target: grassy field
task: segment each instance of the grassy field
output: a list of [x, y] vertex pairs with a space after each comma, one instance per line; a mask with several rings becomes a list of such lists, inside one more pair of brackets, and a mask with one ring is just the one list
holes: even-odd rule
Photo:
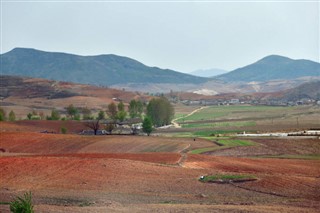
[[256, 124], [256, 122], [252, 121], [240, 121], [236, 122], [226, 122], [208, 123], [198, 123], [192, 124], [194, 123], [184, 124], [180, 125], [184, 128], [206, 128], [223, 127], [233, 127], [231, 126], [238, 127], [246, 127], [255, 126]]
[[199, 121], [206, 120], [212, 120], [220, 118], [224, 118], [228, 117], [229, 118], [233, 117], [238, 118], [244, 118], [257, 117], [257, 116], [259, 112], [259, 116], [268, 114], [268, 112], [277, 112], [280, 114], [278, 115], [283, 115], [283, 111], [286, 110], [287, 112], [292, 110], [295, 108], [293, 107], [284, 107], [262, 106], [241, 106], [237, 105], [235, 106], [212, 106], [204, 109], [196, 113], [189, 116], [180, 118], [178, 121], [179, 122]]
[[219, 139], [214, 142], [220, 146], [216, 147], [218, 146], [202, 148], [193, 150], [189, 153], [194, 154], [200, 154], [208, 152], [210, 152], [218, 150], [225, 149], [233, 147], [242, 146], [252, 146], [257, 145], [257, 144], [251, 141], [246, 140], [230, 139]]
[[[320, 107], [316, 106], [292, 106], [288, 107], [272, 106], [259, 106], [237, 105], [235, 106], [211, 106], [200, 110], [188, 116], [180, 111], [176, 111], [177, 115], [176, 118], [180, 118], [176, 121], [180, 124], [182, 128], [187, 129], [186, 133], [189, 128], [191, 132], [210, 131], [214, 134], [221, 134], [216, 131], [236, 131], [240, 132], [245, 131], [280, 131], [284, 129], [297, 129], [320, 128]], [[200, 133], [191, 133], [194, 135], [198, 135]]]
[[236, 180], [251, 179], [255, 179], [257, 178], [253, 175], [249, 174], [214, 174], [216, 175], [204, 176], [204, 177], [199, 179], [199, 181], [204, 182], [212, 182], [220, 180], [223, 181], [232, 181]]
[[320, 160], [320, 156], [319, 154], [309, 155], [290, 155], [287, 154], [283, 155], [273, 155], [263, 156], [259, 156], [259, 158], [270, 158], [287, 159], [295, 159], [312, 160]]

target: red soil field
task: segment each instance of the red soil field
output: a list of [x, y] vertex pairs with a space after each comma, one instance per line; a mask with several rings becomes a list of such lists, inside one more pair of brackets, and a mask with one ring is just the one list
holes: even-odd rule
[[[17, 195], [21, 195], [27, 191], [32, 191], [35, 208], [36, 212], [215, 212], [318, 212], [320, 196], [320, 160], [274, 159], [185, 154], [195, 148], [214, 146], [210, 141], [187, 138], [151, 137], [143, 136], [86, 136], [71, 134], [45, 134], [36, 132], [37, 128], [45, 127], [30, 124], [18, 123], [1, 123], [0, 146], [6, 152], [0, 152], [0, 202], [7, 202]], [[225, 184], [203, 183], [198, 180], [201, 175], [222, 174], [250, 174], [255, 176], [258, 180], [250, 182]], [[270, 149], [275, 146], [276, 141], [262, 141], [268, 139], [263, 139], [260, 143], [266, 146], [270, 145]], [[9, 205], [0, 205], [0, 212], [9, 212]], [[283, 142], [291, 151], [295, 144]], [[58, 124], [45, 122], [46, 127]], [[295, 141], [300, 144], [308, 144], [308, 141]], [[255, 150], [245, 152], [248, 157]], [[315, 146], [318, 141], [311, 141]], [[304, 148], [298, 144], [299, 149]], [[19, 131], [14, 130], [19, 127]]]

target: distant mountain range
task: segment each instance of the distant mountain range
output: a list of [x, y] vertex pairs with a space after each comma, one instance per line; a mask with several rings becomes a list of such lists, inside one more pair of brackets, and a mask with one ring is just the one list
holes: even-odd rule
[[221, 69], [213, 68], [211, 69], [201, 69], [194, 71], [188, 74], [190, 74], [196, 76], [202, 77], [206, 77], [210, 78], [216, 76], [227, 73], [228, 71]]
[[221, 75], [216, 78], [222, 80], [229, 82], [250, 82], [255, 81], [264, 82], [277, 79], [293, 79], [302, 77], [307, 76], [313, 76], [320, 77], [320, 63], [315, 62], [308, 60], [295, 60], [285, 57], [276, 55], [272, 55], [264, 58], [250, 65], [237, 69], [225, 74]]
[[1, 55], [1, 74], [43, 78], [64, 81], [97, 85], [108, 85], [132, 83], [166, 83], [181, 84], [194, 83], [199, 84], [207, 81], [207, 79], [186, 74], [167, 69], [162, 69], [155, 67], [149, 67], [135, 60], [125, 57], [114, 55], [82, 56], [64, 53], [48, 52], [25, 48], [16, 48], [11, 51]]
[[[1, 75], [12, 75], [30, 77], [95, 85], [110, 86], [115, 88], [155, 93], [174, 91], [187, 91], [192, 92], [196, 91], [217, 94], [230, 91], [245, 92], [253, 91], [258, 92], [264, 92], [264, 88], [273, 88], [266, 91], [279, 91], [284, 89], [281, 82], [294, 82], [294, 85], [285, 85], [287, 89], [299, 85], [299, 82], [304, 83], [312, 78], [316, 79], [320, 77], [320, 63], [307, 60], [294, 60], [286, 57], [274, 55], [268, 56], [252, 64], [212, 78], [201, 77], [183, 73], [168, 69], [161, 69], [157, 67], [150, 67], [130, 58], [114, 55], [82, 56], [64, 53], [48, 52], [25, 48], [16, 48], [8, 52], [0, 55], [1, 63]], [[204, 75], [211, 70], [202, 71], [197, 71], [199, 75]], [[218, 70], [220, 73], [224, 70]], [[273, 82], [280, 82], [276, 84]]]

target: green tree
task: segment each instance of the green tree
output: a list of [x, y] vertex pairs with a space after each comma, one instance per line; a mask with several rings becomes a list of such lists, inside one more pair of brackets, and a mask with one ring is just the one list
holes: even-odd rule
[[124, 121], [127, 115], [127, 112], [125, 110], [125, 106], [122, 101], [120, 103], [119, 101], [118, 107], [117, 105], [118, 109], [117, 116], [116, 116], [119, 121]]
[[46, 120], [59, 120], [60, 118], [60, 114], [56, 109], [52, 109], [51, 112], [51, 116], [46, 118], [48, 119]]
[[143, 103], [139, 100], [134, 100], [134, 99], [130, 101], [129, 106], [129, 114], [131, 118], [140, 118], [143, 112]]
[[100, 110], [98, 114], [98, 115], [97, 119], [100, 120], [101, 120], [105, 119], [105, 115], [104, 111]]
[[125, 107], [122, 101], [120, 103], [119, 101], [117, 108], [118, 106], [118, 111], [125, 111]]
[[9, 121], [15, 121], [16, 119], [15, 113], [11, 110], [9, 114]]
[[117, 119], [122, 122], [123, 121], [124, 121], [127, 115], [127, 112], [125, 111], [118, 111], [117, 115]]
[[147, 106], [147, 116], [150, 117], [150, 118], [152, 122], [155, 126], [162, 126], [170, 124], [174, 116], [174, 109], [170, 102], [164, 97], [160, 97], [162, 98], [153, 98], [149, 103]]
[[0, 108], [0, 121], [5, 121], [6, 119], [6, 113], [4, 109], [2, 108]]
[[32, 113], [28, 113], [27, 116], [28, 120], [31, 120], [33, 115]]
[[82, 109], [83, 120], [93, 120], [94, 119], [91, 113], [91, 110], [86, 107]]
[[143, 126], [143, 132], [147, 133], [148, 137], [153, 130], [153, 127], [151, 118], [147, 117], [145, 117], [143, 121], [142, 128]]
[[117, 114], [118, 110], [117, 112], [117, 107], [115, 103], [113, 102], [111, 103], [107, 106], [107, 115], [108, 115], [110, 119], [115, 120], [113, 121], [117, 120]]
[[67, 108], [66, 106], [67, 115], [73, 120], [78, 120], [77, 118], [79, 117], [79, 113], [77, 108], [72, 105], [74, 104], [70, 104]]

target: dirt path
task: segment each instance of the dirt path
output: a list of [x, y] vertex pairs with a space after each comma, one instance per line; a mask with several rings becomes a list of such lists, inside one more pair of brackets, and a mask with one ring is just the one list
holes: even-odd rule
[[[183, 117], [187, 117], [192, 115], [197, 112], [203, 109], [208, 108], [206, 107], [201, 107], [197, 109], [196, 109], [190, 113], [184, 116]], [[176, 121], [179, 119], [181, 119], [181, 117], [179, 118], [177, 118], [173, 119], [171, 123], [172, 123], [175, 128], [181, 128], [181, 127]]]
[[177, 164], [181, 167], [183, 167], [183, 163], [186, 161], [187, 157], [187, 153], [185, 151], [189, 149], [191, 145], [192, 144], [188, 144], [188, 146], [184, 148], [184, 149], [180, 151], [181, 156]]

